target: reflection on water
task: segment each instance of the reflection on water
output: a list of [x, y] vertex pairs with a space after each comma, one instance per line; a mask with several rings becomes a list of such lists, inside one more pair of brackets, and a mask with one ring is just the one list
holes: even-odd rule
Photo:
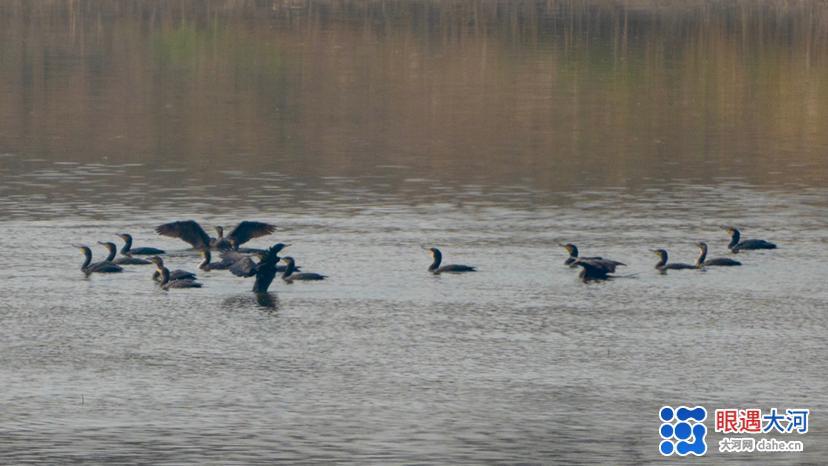
[[[714, 182], [725, 177], [767, 186], [816, 184], [828, 177], [828, 110], [828, 7], [822, 2], [616, 2], [608, 1], [482, 2], [259, 2], [231, 0], [206, 2], [10, 1], [0, 4], [0, 148], [5, 193], [57, 197], [47, 186], [60, 179], [70, 191], [103, 193], [105, 201], [150, 208], [166, 199], [207, 210], [230, 197], [252, 207], [288, 198], [298, 182], [312, 187], [335, 175], [346, 191], [430, 197], [443, 185], [471, 184], [501, 200], [522, 189], [544, 192], [639, 186], [672, 181]], [[113, 169], [112, 177], [75, 182], [78, 172], [92, 173]], [[326, 192], [301, 193], [301, 201], [331, 201]], [[53, 166], [53, 162], [81, 162], [81, 166]]]
[[[824, 372], [828, 259], [828, 157], [828, 4], [815, 1], [400, 1], [206, 1], [0, 1], [0, 291], [0, 463], [44, 462], [241, 463], [301, 462], [418, 463], [550, 462], [604, 464], [658, 462], [656, 412], [663, 403], [737, 407], [828, 409]], [[192, 217], [208, 228], [249, 218], [276, 223], [280, 230], [251, 246], [284, 240], [300, 263], [331, 276], [324, 283], [284, 285], [278, 278], [265, 296], [249, 293], [252, 282], [222, 271], [199, 272], [202, 289], [160, 291], [146, 266], [128, 266], [123, 274], [84, 278], [73, 243], [109, 240], [126, 229], [138, 244], [165, 248], [170, 267], [194, 270], [200, 259], [180, 241], [154, 235], [154, 225]], [[775, 241], [781, 249], [739, 254], [739, 269], [657, 274], [651, 248], [664, 247], [676, 263], [695, 260], [694, 241], [707, 241], [713, 256], [727, 255], [724, 223], [742, 227], [745, 235]], [[584, 287], [563, 263], [565, 241], [577, 242], [583, 253], [618, 258], [632, 277]], [[802, 456], [708, 457], [701, 464], [758, 459], [764, 463], [819, 462], [828, 454], [828, 432], [816, 414]], [[479, 267], [469, 276], [430, 276], [424, 245], [440, 246], [449, 259]]]
[[267, 293], [250, 293], [242, 295], [233, 296], [226, 299], [222, 302], [223, 307], [230, 310], [237, 309], [245, 309], [252, 308], [254, 303], [260, 307], [271, 312], [277, 311], [279, 307], [279, 301], [278, 297], [275, 293], [269, 292]]

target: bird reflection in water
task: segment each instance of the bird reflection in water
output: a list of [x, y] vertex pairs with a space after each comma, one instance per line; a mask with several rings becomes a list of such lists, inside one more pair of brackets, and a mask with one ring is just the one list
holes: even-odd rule
[[265, 309], [269, 312], [273, 312], [279, 310], [279, 300], [276, 293], [266, 292], [262, 293], [256, 293], [232, 296], [224, 300], [223, 307], [234, 310], [245, 308], [249, 308], [255, 305], [261, 308]]

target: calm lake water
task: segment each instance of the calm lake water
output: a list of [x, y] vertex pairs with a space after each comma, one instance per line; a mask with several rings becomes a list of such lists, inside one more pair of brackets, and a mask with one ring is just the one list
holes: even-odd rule
[[[463, 463], [518, 462], [582, 464], [660, 463], [657, 411], [663, 404], [697, 404], [712, 408], [810, 408], [810, 433], [775, 438], [804, 441], [801, 454], [718, 454], [718, 434], [708, 434], [709, 456], [692, 462], [819, 463], [828, 455], [828, 379], [825, 374], [828, 322], [828, 5], [822, 2], [751, 1], [337, 2], [288, 1], [2, 1], [0, 8], [0, 464], [84, 462], [234, 464], [285, 462]], [[156, 224], [191, 217], [211, 229], [249, 218], [276, 223], [280, 231], [253, 244], [292, 243], [289, 251], [306, 270], [330, 275], [325, 283], [273, 284], [270, 295], [259, 300], [249, 291], [253, 282], [222, 271], [200, 273], [204, 289], [160, 291], [146, 266], [130, 266], [123, 275], [83, 277], [74, 243], [92, 244], [131, 231], [138, 246], [163, 247], [173, 268], [195, 269], [199, 258], [182, 242], [153, 234]], [[656, 273], [651, 248], [666, 247], [675, 261], [693, 262], [696, 241], [708, 241], [713, 256], [730, 256], [723, 224], [739, 225], [745, 236], [775, 241], [780, 250], [739, 253], [743, 268]], [[602, 255], [628, 263], [615, 281], [585, 285], [563, 264], [566, 241], [576, 242], [586, 255]], [[424, 246], [440, 246], [448, 261], [476, 265], [478, 274], [432, 277]]]

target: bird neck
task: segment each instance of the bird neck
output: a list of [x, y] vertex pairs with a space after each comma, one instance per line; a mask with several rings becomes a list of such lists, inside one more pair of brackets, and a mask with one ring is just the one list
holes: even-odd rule
[[83, 252], [85, 259], [83, 264], [80, 269], [86, 269], [90, 264], [92, 259], [92, 255], [90, 250], [84, 250]]
[[706, 260], [707, 250], [706, 248], [700, 248], [700, 253], [697, 259], [696, 264], [697, 267], [701, 267], [705, 261]]
[[573, 245], [572, 246], [570, 252], [570, 257], [572, 257], [577, 258], [579, 255], [579, 251], [577, 247]]
[[667, 264], [668, 260], [668, 255], [666, 254], [660, 254], [659, 256], [659, 260], [655, 267], [658, 268], [663, 267]]
[[170, 271], [166, 267], [160, 266], [159, 270], [161, 277], [161, 285], [164, 285], [168, 283], [170, 279]]
[[128, 236], [124, 238], [125, 242], [124, 246], [121, 248], [120, 253], [124, 255], [128, 255], [132, 245], [132, 236]]
[[116, 253], [116, 248], [112, 247], [109, 247], [108, 250], [108, 255], [105, 260], [109, 262], [113, 261], [115, 259]]
[[434, 253], [433, 256], [433, 262], [430, 266], [428, 270], [432, 271], [436, 270], [440, 266], [442, 259], [442, 255], [439, 253]]
[[288, 277], [294, 273], [295, 269], [295, 265], [294, 261], [288, 261], [284, 272], [282, 277]]
[[731, 240], [728, 246], [728, 248], [732, 248], [738, 244], [740, 240], [740, 232], [737, 230], [733, 230], [731, 234]]

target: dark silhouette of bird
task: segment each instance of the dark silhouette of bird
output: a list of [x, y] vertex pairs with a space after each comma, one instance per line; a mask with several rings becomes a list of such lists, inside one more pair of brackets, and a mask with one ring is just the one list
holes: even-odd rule
[[[250, 254], [246, 254], [236, 251], [225, 251], [221, 253], [222, 260], [227, 260], [233, 264], [227, 269], [235, 275], [241, 277], [251, 277], [257, 274], [258, 266], [269, 250], [256, 250]], [[286, 265], [278, 265], [280, 259], [277, 259], [274, 264], [275, 272], [282, 272], [286, 269]], [[291, 245], [289, 244], [278, 243], [272, 247], [278, 247], [278, 252]], [[259, 262], [254, 261], [253, 258], [258, 258]], [[300, 269], [297, 265], [296, 270]]]
[[122, 255], [130, 257], [134, 255], [154, 255], [165, 254], [165, 251], [154, 247], [146, 247], [132, 248], [133, 238], [130, 234], [124, 233], [119, 233], [117, 236], [124, 240], [125, 243], [120, 252]]
[[161, 235], [180, 239], [192, 245], [194, 249], [203, 250], [208, 248], [221, 250], [236, 249], [241, 245], [252, 239], [271, 234], [275, 231], [276, 227], [270, 224], [254, 221], [242, 221], [235, 227], [227, 237], [223, 237], [223, 227], [217, 227], [217, 231], [221, 234], [219, 238], [211, 238], [199, 224], [192, 220], [186, 220], [167, 223], [156, 227], [156, 232]]
[[239, 260], [229, 267], [230, 272], [241, 277], [251, 277], [255, 276], [255, 280], [252, 291], [256, 293], [266, 293], [274, 278], [277, 272], [277, 265], [280, 260], [278, 253], [288, 246], [282, 243], [278, 243], [269, 248], [261, 252], [257, 252], [252, 255], [259, 258], [259, 262], [254, 262], [250, 256], [241, 256]]
[[148, 260], [132, 257], [130, 254], [116, 259], [117, 247], [113, 242], [99, 242], [97, 243], [106, 247], [108, 251], [108, 255], [106, 261], [112, 262], [119, 265], [147, 265], [152, 263]]
[[85, 259], [81, 267], [81, 269], [87, 276], [93, 273], [118, 273], [123, 271], [122, 267], [109, 261], [103, 261], [92, 263], [92, 253], [90, 248], [84, 245], [72, 245], [82, 251]]
[[307, 272], [297, 273], [296, 270], [294, 258], [288, 256], [281, 259], [286, 263], [286, 268], [282, 275], [282, 279], [290, 284], [294, 281], [315, 281], [324, 280], [327, 276], [317, 273]]
[[[170, 272], [170, 280], [194, 280], [197, 278], [195, 273], [178, 269]], [[160, 281], [161, 279], [160, 271], [163, 266], [164, 268], [164, 262], [162, 258], [158, 256], [154, 256], [150, 259], [152, 263], [156, 264], [157, 268], [152, 277], [156, 281]]]
[[582, 281], [586, 282], [594, 280], [605, 280], [612, 277], [608, 274], [615, 272], [617, 266], [624, 266], [625, 264], [619, 262], [606, 259], [595, 259], [579, 258], [574, 263], [574, 265], [582, 267], [582, 271], [578, 274]]
[[[564, 265], [567, 265], [571, 267], [577, 267], [574, 263], [579, 257], [579, 251], [576, 245], [572, 243], [567, 243], [558, 245], [566, 249], [569, 254], [568, 258], [564, 261]], [[593, 257], [583, 257], [583, 259], [596, 260], [603, 260], [603, 258], [599, 256], [595, 256]]]
[[726, 231], [731, 235], [731, 240], [727, 247], [733, 252], [736, 253], [743, 250], [776, 249], [777, 245], [766, 240], [756, 239], [741, 240], [741, 234], [739, 230], [733, 227], [725, 227]]
[[667, 270], [675, 270], [692, 269], [696, 269], [696, 266], [694, 265], [683, 263], [668, 263], [668, 252], [664, 249], [656, 249], [652, 251], [659, 257], [659, 260], [655, 266], [657, 270], [664, 272]]
[[434, 274], [451, 273], [476, 272], [476, 268], [472, 266], [452, 264], [441, 266], [442, 260], [442, 254], [440, 250], [436, 248], [428, 248], [433, 259], [433, 263], [429, 266], [428, 271]]
[[709, 266], [741, 266], [742, 262], [727, 258], [720, 258], [706, 259], [708, 251], [707, 243], [701, 242], [696, 243], [700, 251], [699, 255], [696, 262], [696, 268], [701, 268]]
[[205, 271], [218, 270], [226, 270], [230, 268], [236, 261], [230, 259], [226, 257], [222, 257], [222, 260], [218, 262], [211, 262], [212, 257], [210, 249], [203, 249], [200, 253], [203, 258], [202, 262], [199, 264], [198, 268]]
[[[202, 284], [198, 282], [193, 278], [171, 279], [171, 272], [163, 264], [163, 262], [160, 257], [155, 256], [150, 260], [157, 265], [156, 273], [160, 276], [160, 282], [159, 284], [161, 288], [167, 290], [175, 288], [201, 288]], [[155, 273], [152, 278], [155, 279]]]

